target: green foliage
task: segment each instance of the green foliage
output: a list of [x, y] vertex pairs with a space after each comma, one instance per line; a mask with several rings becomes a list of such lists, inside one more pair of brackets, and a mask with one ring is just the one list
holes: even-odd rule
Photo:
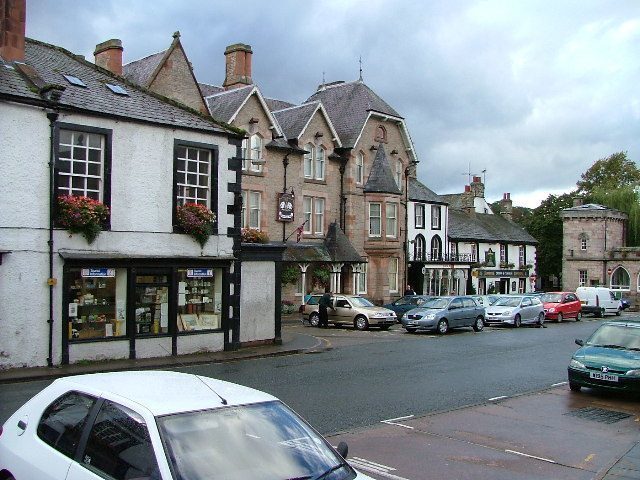
[[619, 152], [613, 154], [606, 158], [597, 161], [581, 176], [581, 180], [577, 182], [578, 193], [587, 196], [598, 190], [612, 191], [619, 188], [627, 186], [637, 186], [640, 181], [640, 171], [632, 160], [628, 160], [626, 152]]
[[560, 276], [562, 269], [563, 224], [560, 215], [561, 210], [571, 207], [573, 203], [573, 193], [569, 193], [558, 196], [550, 195], [544, 200], [539, 207], [535, 208], [532, 213], [521, 225], [539, 242], [537, 248], [537, 260], [538, 274], [542, 277], [553, 275]]
[[589, 197], [589, 202], [596, 203], [624, 212], [628, 215], [628, 221], [626, 235], [626, 246], [640, 246], [640, 192], [637, 187], [629, 186], [623, 186], [613, 190], [605, 188], [595, 188]]
[[283, 285], [296, 283], [300, 275], [300, 269], [296, 265], [292, 264], [286, 264], [282, 270], [281, 282]]
[[202, 248], [205, 245], [213, 232], [213, 223], [216, 219], [216, 215], [204, 205], [193, 203], [187, 203], [176, 207], [176, 221], [179, 228], [185, 233], [189, 235], [197, 241]]
[[248, 243], [268, 243], [269, 241], [268, 235], [266, 233], [256, 229], [249, 228], [245, 228], [241, 230], [241, 242]]
[[[532, 209], [525, 207], [513, 206], [512, 211], [512, 221], [520, 225], [522, 225], [532, 214]], [[494, 214], [499, 214], [501, 210], [501, 201], [499, 200], [494, 202], [490, 203], [490, 208]]]
[[317, 267], [313, 269], [312, 278], [315, 285], [325, 286], [329, 286], [330, 280], [331, 270], [325, 265]]
[[71, 233], [80, 233], [85, 237], [90, 245], [102, 230], [103, 225], [107, 220], [110, 214], [109, 208], [98, 201], [88, 197], [80, 196], [62, 195], [58, 197], [58, 214], [57, 219], [59, 226], [67, 230]]

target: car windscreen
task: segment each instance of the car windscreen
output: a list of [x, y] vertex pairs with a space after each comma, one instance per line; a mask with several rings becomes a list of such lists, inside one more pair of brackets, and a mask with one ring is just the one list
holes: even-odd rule
[[367, 299], [362, 297], [351, 297], [350, 300], [353, 304], [354, 305], [358, 307], [371, 307], [375, 305]]
[[603, 325], [587, 340], [586, 344], [590, 346], [600, 346], [615, 347], [627, 349], [640, 349], [640, 328], [636, 327], [629, 327], [621, 325]]
[[499, 297], [501, 298], [497, 299], [495, 303], [493, 303], [494, 306], [498, 306], [515, 307], [519, 306], [522, 299], [522, 297]]
[[419, 308], [430, 309], [442, 309], [447, 307], [450, 301], [450, 298], [434, 298], [429, 300], [428, 300], [422, 304]]
[[334, 468], [331, 479], [355, 479], [355, 471], [334, 452], [326, 442], [292, 411], [279, 401], [273, 401], [249, 405], [236, 406], [164, 416], [158, 418], [159, 431], [175, 478], [185, 480], [203, 480], [208, 479], [225, 480], [249, 478], [259, 480], [280, 480], [296, 478], [317, 478]]
[[540, 299], [543, 303], [560, 303], [562, 299], [562, 295], [561, 294], [553, 293], [548, 293], [541, 296]]

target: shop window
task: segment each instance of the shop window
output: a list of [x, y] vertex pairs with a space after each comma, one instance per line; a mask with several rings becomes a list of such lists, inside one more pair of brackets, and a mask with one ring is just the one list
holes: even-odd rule
[[189, 268], [178, 270], [178, 314], [177, 325], [178, 331], [189, 331], [221, 329], [222, 292], [222, 269], [202, 268]]
[[167, 334], [169, 330], [168, 304], [169, 300], [169, 282], [168, 275], [164, 274], [137, 274], [135, 281], [135, 333], [138, 335], [152, 335]]
[[127, 273], [126, 269], [106, 268], [71, 268], [68, 275], [69, 295], [68, 315], [69, 319], [69, 330], [68, 335], [70, 340], [84, 340], [126, 336], [126, 311]]

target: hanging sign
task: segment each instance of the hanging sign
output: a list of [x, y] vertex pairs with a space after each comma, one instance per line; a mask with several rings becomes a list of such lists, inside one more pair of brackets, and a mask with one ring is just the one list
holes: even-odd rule
[[191, 269], [187, 269], [187, 277], [190, 278], [199, 278], [212, 277], [214, 276], [213, 271], [213, 269], [203, 268], [195, 268]]
[[87, 268], [81, 270], [81, 276], [85, 278], [98, 278], [111, 277], [115, 277], [115, 268]]
[[278, 198], [277, 221], [286, 222], [292, 222], [294, 219], [294, 197], [292, 193], [283, 192], [278, 194]]

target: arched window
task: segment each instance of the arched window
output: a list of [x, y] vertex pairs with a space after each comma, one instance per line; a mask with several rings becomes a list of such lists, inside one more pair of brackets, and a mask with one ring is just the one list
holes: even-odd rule
[[376, 129], [375, 136], [375, 141], [378, 142], [387, 142], [387, 134], [386, 130], [383, 125], [378, 125]]
[[431, 243], [431, 259], [432, 261], [439, 260], [441, 259], [442, 247], [442, 243], [441, 238], [437, 235], [436, 235], [432, 238]]
[[426, 241], [422, 234], [418, 234], [414, 241], [414, 260], [419, 261], [425, 261]]
[[629, 274], [625, 268], [621, 266], [619, 266], [612, 272], [610, 280], [610, 288], [613, 290], [617, 290], [630, 291], [630, 278]]

